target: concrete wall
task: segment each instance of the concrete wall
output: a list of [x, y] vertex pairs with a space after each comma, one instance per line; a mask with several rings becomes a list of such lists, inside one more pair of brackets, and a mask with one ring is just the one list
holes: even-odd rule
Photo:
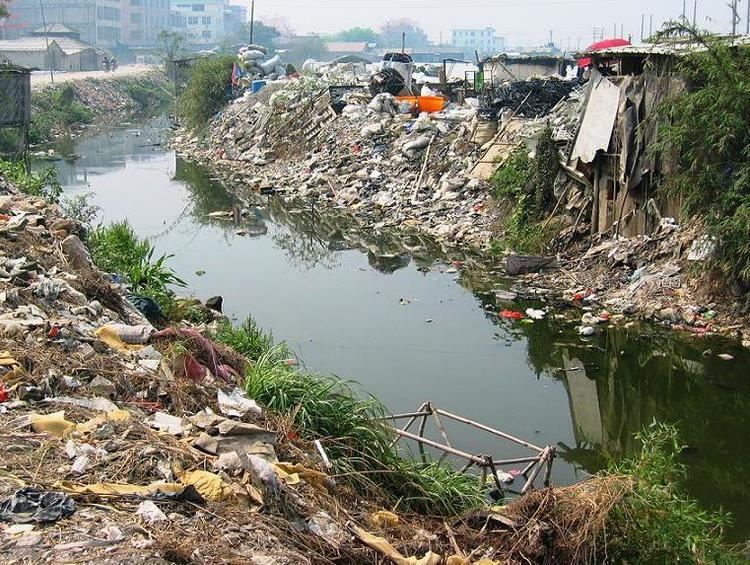
[[526, 80], [533, 76], [551, 76], [559, 73], [559, 68], [560, 64], [558, 61], [544, 62], [533, 62], [531, 61], [517, 62], [509, 61], [490, 63], [492, 78], [495, 83], [500, 83], [505, 81]]

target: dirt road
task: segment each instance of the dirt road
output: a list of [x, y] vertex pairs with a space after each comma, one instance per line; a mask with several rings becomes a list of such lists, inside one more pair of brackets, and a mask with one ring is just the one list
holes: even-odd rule
[[[75, 72], [69, 72], [57, 71], [53, 72], [55, 84], [84, 79], [91, 78], [101, 79], [128, 76], [135, 76], [148, 73], [154, 69], [154, 65], [142, 65], [133, 64], [120, 67], [114, 72], [106, 73], [102, 70], [95, 71]], [[43, 88], [52, 82], [49, 71], [34, 71], [31, 76], [32, 88]]]

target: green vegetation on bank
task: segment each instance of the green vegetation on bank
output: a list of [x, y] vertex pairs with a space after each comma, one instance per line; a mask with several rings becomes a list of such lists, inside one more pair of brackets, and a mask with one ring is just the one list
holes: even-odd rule
[[154, 259], [154, 249], [147, 240], [139, 238], [126, 220], [104, 226], [99, 226], [90, 231], [87, 241], [94, 263], [103, 271], [120, 275], [130, 284], [132, 293], [150, 297], [158, 303], [164, 313], [168, 318], [175, 305], [175, 298], [171, 286], [185, 287], [186, 283], [176, 275], [174, 271], [165, 264], [172, 256], [164, 255]]
[[620, 502], [612, 507], [607, 526], [605, 543], [612, 562], [636, 563], [743, 563], [737, 548], [730, 547], [723, 542], [723, 530], [731, 522], [727, 513], [705, 511], [685, 494], [679, 485], [685, 479], [686, 469], [678, 460], [684, 447], [679, 441], [677, 429], [672, 426], [655, 423], [637, 436], [642, 446], [638, 455], [621, 463], [613, 465], [607, 475], [620, 477], [630, 485]]
[[162, 109], [173, 100], [173, 96], [166, 87], [165, 80], [160, 80], [153, 76], [139, 77], [122, 81], [124, 92], [134, 101], [137, 106], [137, 111], [140, 113], [150, 114]]
[[59, 86], [46, 88], [32, 92], [32, 122], [29, 134], [29, 139], [32, 144], [47, 142], [52, 140], [54, 132], [73, 127], [90, 124], [94, 119], [94, 112], [84, 106], [78, 101], [75, 87], [71, 82]]
[[459, 474], [449, 466], [435, 463], [424, 464], [400, 457], [392, 444], [394, 436], [382, 422], [387, 411], [374, 397], [360, 398], [350, 384], [334, 376], [312, 374], [296, 368], [286, 360], [290, 353], [284, 344], [273, 346], [273, 338], [259, 330], [257, 324], [250, 318], [240, 328], [222, 325], [213, 337], [255, 361], [248, 370], [245, 386], [249, 396], [276, 412], [290, 417], [296, 431], [304, 438], [325, 440], [326, 448], [334, 465], [337, 478], [375, 497], [390, 499], [400, 509], [440, 515], [454, 515], [482, 505], [485, 497], [476, 478]]
[[660, 180], [660, 187], [670, 196], [683, 202], [685, 215], [702, 219], [709, 235], [715, 237], [718, 243], [717, 254], [712, 264], [728, 277], [750, 287], [750, 130], [747, 125], [750, 108], [747, 78], [750, 73], [750, 50], [745, 46], [734, 46], [728, 41], [698, 33], [695, 29], [682, 25], [677, 25], [666, 30], [662, 35], [688, 34], [705, 45], [706, 50], [680, 58], [679, 71], [689, 86], [688, 91], [666, 101], [658, 108], [654, 118], [659, 122], [658, 141], [653, 148], [654, 154], [670, 155], [676, 166]]
[[559, 171], [559, 154], [553, 138], [552, 128], [547, 124], [538, 141], [535, 158], [530, 157], [526, 146], [518, 147], [503, 165], [496, 171], [491, 180], [493, 196], [497, 202], [501, 212], [499, 229], [502, 233], [500, 237], [492, 242], [492, 251], [499, 252], [506, 248], [520, 253], [541, 253], [557, 232], [557, 225], [553, 222], [545, 222], [554, 205], [554, 184]]
[[41, 197], [51, 203], [57, 203], [62, 193], [62, 188], [59, 182], [55, 169], [49, 168], [40, 173], [28, 173], [24, 164], [20, 162], [13, 162], [4, 160], [0, 160], [0, 175], [8, 180], [22, 192], [29, 195]]
[[211, 118], [215, 114], [226, 104], [230, 97], [232, 68], [237, 58], [232, 55], [216, 55], [198, 60], [190, 71], [186, 87], [180, 95], [178, 101], [178, 114], [188, 127], [196, 131], [204, 128]]

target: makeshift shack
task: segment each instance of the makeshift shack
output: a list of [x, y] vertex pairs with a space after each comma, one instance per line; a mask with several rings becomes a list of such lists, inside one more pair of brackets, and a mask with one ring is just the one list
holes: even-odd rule
[[568, 66], [573, 66], [574, 61], [562, 56], [515, 56], [507, 54], [501, 54], [484, 61], [485, 76], [495, 84], [499, 84], [506, 81], [519, 81], [526, 80], [532, 77], [546, 77], [556, 75], [566, 76]]
[[[0, 66], [0, 132], [10, 129], [18, 132], [17, 138], [18, 142], [15, 147], [0, 147], [5, 153], [18, 154], [25, 152], [28, 142], [28, 134], [31, 118], [31, 82], [29, 69], [15, 66]], [[8, 136], [3, 136], [4, 140], [10, 139]]]
[[592, 67], [586, 103], [575, 142], [570, 146], [569, 166], [582, 174], [591, 187], [592, 233], [602, 233], [611, 231], [620, 235], [631, 236], [648, 234], [658, 225], [662, 217], [675, 217], [679, 214], [680, 202], [660, 196], [655, 189], [658, 177], [669, 172], [671, 161], [663, 156], [653, 155], [648, 149], [656, 139], [657, 125], [648, 119], [662, 102], [684, 91], [685, 84], [675, 71], [679, 56], [693, 52], [697, 47], [690, 43], [617, 46], [580, 54], [578, 58], [590, 58]]

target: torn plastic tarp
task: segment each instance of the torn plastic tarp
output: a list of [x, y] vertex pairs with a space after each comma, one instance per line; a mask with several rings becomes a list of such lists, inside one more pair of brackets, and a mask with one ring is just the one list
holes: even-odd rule
[[0, 521], [24, 524], [33, 522], [40, 523], [53, 522], [71, 515], [75, 512], [75, 501], [65, 493], [44, 491], [33, 487], [25, 487], [15, 492], [11, 497], [0, 502]]

